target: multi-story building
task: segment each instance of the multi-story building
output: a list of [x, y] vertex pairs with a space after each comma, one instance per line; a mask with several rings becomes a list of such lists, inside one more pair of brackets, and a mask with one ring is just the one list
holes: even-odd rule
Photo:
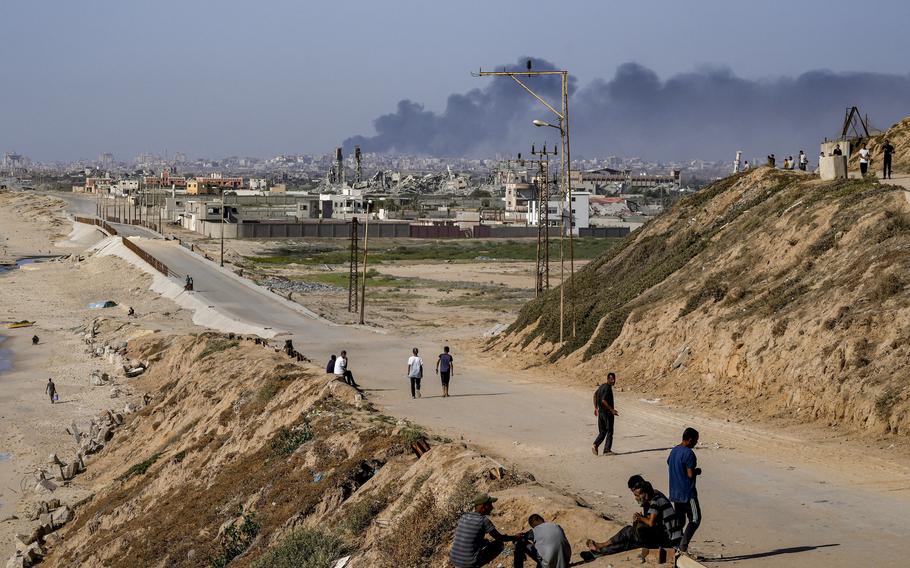
[[219, 194], [225, 190], [236, 189], [240, 189], [243, 185], [243, 177], [224, 177], [220, 174], [212, 174], [211, 176], [205, 177], [196, 177], [195, 179], [187, 181], [186, 186], [187, 194], [192, 195], [202, 195]]
[[164, 169], [160, 176], [145, 176], [143, 179], [143, 186], [147, 188], [164, 188], [168, 189], [173, 188], [177, 188], [181, 189], [186, 188], [187, 184], [186, 178], [181, 176], [171, 176], [169, 169]]
[[[579, 229], [588, 228], [590, 216], [589, 211], [590, 199], [591, 193], [584, 191], [577, 192], [572, 190], [572, 227], [574, 235], [578, 235]], [[548, 201], [548, 221], [550, 227], [559, 227], [565, 211], [565, 201], [558, 199]], [[538, 217], [537, 204], [537, 200], [529, 200], [528, 225], [537, 226]]]

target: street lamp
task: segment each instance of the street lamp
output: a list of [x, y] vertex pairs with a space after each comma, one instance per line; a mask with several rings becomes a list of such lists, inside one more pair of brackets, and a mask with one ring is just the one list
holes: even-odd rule
[[359, 325], [364, 325], [365, 302], [366, 296], [365, 291], [366, 287], [367, 271], [368, 238], [369, 232], [370, 209], [371, 209], [372, 200], [367, 200], [367, 211], [365, 227], [364, 244], [363, 274], [361, 286], [361, 299]]
[[223, 267], [224, 265], [224, 224], [225, 220], [224, 201], [224, 189], [222, 186], [220, 194], [220, 214], [221, 218], [220, 227], [220, 266]]
[[[570, 169], [571, 165], [569, 137], [569, 106], [568, 70], [532, 70], [529, 59], [526, 71], [479, 71], [473, 76], [501, 76], [510, 78], [559, 118], [559, 127], [539, 120], [532, 121], [535, 126], [550, 126], [556, 128], [560, 131], [562, 149], [561, 164], [561, 174], [563, 182], [563, 196], [567, 198], [570, 210], [568, 230], [570, 265], [570, 277], [567, 282], [564, 277], [563, 242], [566, 235], [564, 220], [563, 222], [560, 251], [561, 251], [560, 322], [559, 342], [564, 343], [564, 306], [565, 286], [571, 286], [574, 278], [574, 254], [571, 209], [572, 197]], [[559, 76], [561, 80], [561, 103], [559, 111], [518, 77], [538, 77], [540, 76]], [[576, 336], [576, 321], [575, 298], [569, 290], [572, 304], [572, 337]]]

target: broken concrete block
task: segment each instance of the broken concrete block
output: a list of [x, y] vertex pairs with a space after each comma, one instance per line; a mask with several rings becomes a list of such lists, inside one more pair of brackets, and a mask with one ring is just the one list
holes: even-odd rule
[[33, 542], [22, 554], [28, 564], [32, 565], [38, 563], [44, 557], [45, 553], [44, 549], [36, 542]]
[[8, 561], [5, 568], [26, 568], [25, 559], [24, 557], [18, 554], [14, 554]]
[[90, 384], [93, 386], [104, 386], [105, 382], [102, 377], [102, 375], [97, 371], [93, 371], [90, 376]]
[[50, 523], [52, 522], [52, 518], [50, 513], [43, 513], [38, 516], [38, 521], [41, 525]]
[[53, 510], [51, 516], [52, 523], [55, 529], [60, 527], [73, 520], [74, 516], [73, 510], [69, 507], [64, 505]]
[[135, 412], [138, 411], [138, 406], [131, 402], [127, 402], [124, 408], [124, 414], [130, 414]]
[[62, 463], [56, 453], [49, 455], [48, 463], [50, 464], [54, 464], [58, 465], [62, 464]]
[[78, 468], [79, 472], [81, 472], [85, 471], [86, 467], [84, 462], [84, 458], [83, 454], [79, 453], [80, 454], [77, 454], [76, 462], [78, 463]]
[[99, 442], [105, 442], [109, 441], [112, 437], [112, 433], [109, 427], [105, 426], [106, 427], [102, 427], [96, 439]]
[[54, 483], [47, 479], [42, 479], [38, 481], [35, 487], [35, 492], [40, 493], [51, 493], [59, 487]]
[[54, 478], [58, 481], [65, 481], [67, 478], [65, 472], [65, 466], [61, 464], [56, 464], [53, 468], [54, 474]]
[[123, 415], [119, 413], [115, 413], [113, 416], [115, 426], [116, 425], [122, 425], [123, 421]]
[[64, 468], [63, 473], [65, 480], [71, 480], [77, 475], [79, 471], [79, 467], [78, 463], [74, 461], [70, 463]]
[[47, 508], [46, 510], [49, 511], [57, 508], [61, 506], [61, 503], [59, 499], [54, 498], [47, 501], [45, 504]]

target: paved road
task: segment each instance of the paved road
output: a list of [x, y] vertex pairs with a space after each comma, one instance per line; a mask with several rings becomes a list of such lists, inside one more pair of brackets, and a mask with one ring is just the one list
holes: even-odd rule
[[611, 458], [591, 456], [588, 443], [595, 429], [588, 390], [539, 383], [532, 375], [481, 368], [456, 356], [457, 370], [450, 399], [438, 398], [438, 385], [431, 370], [426, 375], [423, 400], [410, 400], [404, 371], [410, 347], [418, 344], [430, 370], [440, 346], [427, 344], [418, 337], [400, 337], [331, 324], [299, 314], [268, 294], [252, 288], [170, 241], [142, 241], [142, 246], [177, 272], [193, 275], [198, 295], [225, 313], [242, 321], [289, 332], [297, 348], [320, 363], [330, 354], [347, 348], [356, 380], [370, 390], [369, 395], [396, 415], [405, 416], [456, 439], [460, 436], [535, 473], [538, 477], [579, 493], [610, 514], [630, 517], [633, 507], [624, 485], [628, 475], [641, 472], [666, 488], [665, 457], [685, 425], [696, 425], [702, 433], [700, 464], [705, 472], [700, 484], [705, 521], [696, 539], [696, 548], [713, 556], [743, 556], [715, 564], [766, 567], [868, 566], [871, 557], [875, 566], [906, 566], [910, 551], [905, 526], [910, 476], [888, 464], [849, 455], [833, 442], [808, 444], [803, 440], [649, 404], [628, 393], [618, 393], [617, 449], [621, 454]]
[[[61, 199], [67, 203], [67, 209], [71, 214], [81, 216], [96, 217], [96, 198], [82, 194], [71, 194], [54, 192], [48, 194]], [[118, 223], [110, 223], [117, 230], [119, 235], [128, 237], [135, 236], [146, 238], [160, 238], [159, 234], [147, 228], [128, 224]]]

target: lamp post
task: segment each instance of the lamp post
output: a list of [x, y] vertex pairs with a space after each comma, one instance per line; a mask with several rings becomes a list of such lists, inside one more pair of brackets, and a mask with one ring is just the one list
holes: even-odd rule
[[367, 211], [365, 227], [364, 246], [363, 272], [361, 286], [360, 313], [359, 324], [364, 325], [365, 304], [366, 294], [365, 294], [367, 275], [368, 236], [369, 232], [370, 209], [371, 209], [372, 200], [367, 200]]
[[[563, 180], [563, 195], [569, 205], [568, 235], [569, 239], [570, 275], [568, 282], [562, 278], [560, 289], [560, 343], [564, 342], [564, 310], [565, 286], [572, 286], [572, 280], [574, 276], [574, 252], [572, 228], [571, 205], [572, 201], [571, 190], [570, 169], [571, 165], [569, 135], [568, 84], [568, 70], [550, 70], [538, 71], [532, 70], [532, 62], [528, 59], [526, 71], [480, 71], [474, 76], [506, 76], [513, 80], [557, 116], [559, 120], [559, 126], [551, 125], [543, 121], [534, 121], [535, 126], [552, 126], [560, 131], [562, 149], [561, 168], [561, 173]], [[530, 77], [547, 75], [559, 75], [561, 79], [561, 113], [543, 98], [524, 83], [518, 76]], [[577, 326], [576, 321], [575, 299], [570, 290], [570, 295], [572, 307], [572, 337], [576, 335]], [[561, 238], [561, 275], [564, 275], [563, 244], [566, 234], [564, 220]]]
[[220, 227], [220, 266], [223, 267], [224, 265], [224, 224], [225, 220], [224, 201], [224, 188], [221, 188], [220, 197], [220, 214], [221, 218]]

